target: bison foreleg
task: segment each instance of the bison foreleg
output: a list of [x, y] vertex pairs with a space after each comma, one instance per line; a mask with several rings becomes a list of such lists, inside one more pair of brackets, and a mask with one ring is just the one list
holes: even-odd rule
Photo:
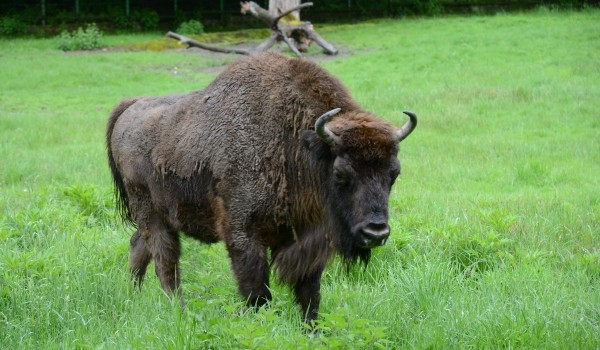
[[305, 322], [312, 327], [317, 319], [319, 310], [320, 300], [320, 285], [322, 270], [318, 270], [308, 276], [295, 284], [294, 289], [297, 302], [300, 304], [304, 317]]
[[232, 235], [237, 238], [232, 241], [227, 243], [227, 247], [232, 264], [232, 269], [237, 279], [240, 294], [246, 299], [249, 306], [254, 306], [259, 307], [270, 301], [272, 297], [269, 287], [269, 267], [266, 255], [266, 248], [259, 243], [247, 238], [241, 238], [242, 234], [236, 235]]
[[152, 256], [140, 234], [139, 230], [132, 235], [130, 240], [130, 244], [129, 267], [135, 282], [136, 286], [141, 288], [142, 283], [146, 272], [147, 267], [151, 260]]

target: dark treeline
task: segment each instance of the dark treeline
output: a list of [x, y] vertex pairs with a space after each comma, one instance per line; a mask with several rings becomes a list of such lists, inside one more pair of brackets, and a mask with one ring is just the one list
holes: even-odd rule
[[[29, 27], [44, 28], [49, 32], [53, 28], [62, 28], [95, 22], [108, 30], [152, 30], [175, 26], [184, 21], [192, 19], [201, 20], [207, 29], [242, 28], [262, 25], [240, 14], [240, 0], [234, 0], [45, 0], [22, 0], [20, 1], [0, 1], [0, 34], [10, 34], [11, 30], [16, 33]], [[565, 8], [581, 8], [587, 6], [598, 6], [600, 0], [325, 0], [313, 0], [314, 6], [302, 11], [303, 18], [314, 22], [335, 21], [345, 21], [363, 18], [426, 15], [461, 12], [492, 12], [528, 9], [543, 6]], [[268, 7], [268, 0], [255, 0], [262, 7]]]

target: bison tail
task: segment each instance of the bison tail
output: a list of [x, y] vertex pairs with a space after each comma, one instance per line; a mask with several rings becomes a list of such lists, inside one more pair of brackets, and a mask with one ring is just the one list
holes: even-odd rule
[[111, 145], [111, 141], [115, 124], [122, 113], [134, 103], [135, 103], [137, 99], [122, 100], [119, 105], [113, 110], [108, 121], [106, 136], [106, 142], [109, 165], [112, 175], [115, 191], [116, 209], [123, 221], [133, 224], [135, 226], [129, 207], [129, 200], [125, 188], [123, 178], [118, 168], [113, 155], [113, 151]]

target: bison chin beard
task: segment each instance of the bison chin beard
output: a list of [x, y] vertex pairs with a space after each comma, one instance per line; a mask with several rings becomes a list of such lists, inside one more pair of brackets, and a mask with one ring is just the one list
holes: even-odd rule
[[358, 244], [356, 236], [357, 233], [352, 231], [350, 223], [351, 221], [347, 214], [349, 212], [343, 208], [339, 207], [340, 200], [335, 200], [336, 205], [330, 206], [330, 215], [332, 228], [335, 233], [333, 237], [337, 237], [337, 252], [342, 258], [348, 271], [358, 262], [362, 263], [365, 268], [367, 266], [371, 255], [371, 248], [362, 247]]
[[[339, 227], [339, 252], [343, 259], [345, 263], [348, 270], [358, 262], [362, 263], [366, 267], [368, 264], [371, 254], [371, 248], [360, 247], [356, 244], [354, 235], [348, 227]], [[339, 225], [342, 226], [347, 226], [345, 225]]]
[[[371, 254], [371, 248], [363, 248], [357, 246], [350, 240], [349, 244], [341, 249], [341, 254], [348, 270], [358, 262], [362, 263], [365, 268], [368, 264]], [[348, 243], [344, 242], [341, 244], [345, 245]]]
[[365, 268], [367, 266], [371, 255], [371, 249], [369, 248], [355, 248], [353, 250], [351, 259], [346, 261], [348, 268], [348, 269], [358, 261], [359, 261], [364, 264]]

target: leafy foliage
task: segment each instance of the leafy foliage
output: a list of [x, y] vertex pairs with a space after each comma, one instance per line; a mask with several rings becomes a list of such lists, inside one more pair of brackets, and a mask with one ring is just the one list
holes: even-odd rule
[[131, 17], [131, 23], [134, 28], [139, 26], [139, 29], [148, 31], [149, 30], [153, 30], [157, 29], [159, 24], [160, 18], [157, 12], [153, 10], [144, 8], [145, 9], [136, 10], [132, 12]]
[[95, 23], [92, 23], [87, 25], [84, 30], [81, 26], [76, 30], [71, 32], [63, 31], [58, 35], [59, 49], [64, 51], [83, 50], [92, 50], [102, 48], [102, 41], [103, 33], [98, 28]]
[[11, 17], [5, 16], [0, 18], [0, 36], [10, 36], [21, 35], [27, 32], [27, 25], [18, 18], [16, 17]]
[[110, 22], [114, 28], [118, 30], [137, 31], [152, 31], [157, 29], [160, 22], [160, 18], [159, 13], [151, 9], [145, 8], [136, 9], [132, 11], [129, 17], [123, 11], [122, 7], [118, 6], [119, 7], [111, 6], [106, 11], [106, 15], [110, 20]]
[[407, 16], [418, 15], [437, 15], [443, 13], [450, 13], [454, 11], [471, 11], [476, 12], [484, 10], [489, 7], [489, 11], [494, 12], [503, 9], [525, 9], [537, 6], [547, 6], [559, 8], [582, 8], [586, 6], [595, 4], [594, 0], [539, 0], [535, 1], [513, 0], [506, 0], [502, 1], [492, 0], [374, 0], [355, 0], [351, 2], [338, 0], [338, 1], [315, 2], [314, 11], [321, 11], [338, 12], [349, 11], [360, 14], [367, 15]]
[[196, 20], [187, 20], [189, 21], [182, 22], [178, 27], [176, 31], [180, 34], [185, 34], [196, 35], [203, 34], [204, 32], [204, 27], [200, 21]]
[[388, 10], [390, 14], [397, 15], [436, 15], [444, 12], [445, 0], [394, 0], [390, 2]]

